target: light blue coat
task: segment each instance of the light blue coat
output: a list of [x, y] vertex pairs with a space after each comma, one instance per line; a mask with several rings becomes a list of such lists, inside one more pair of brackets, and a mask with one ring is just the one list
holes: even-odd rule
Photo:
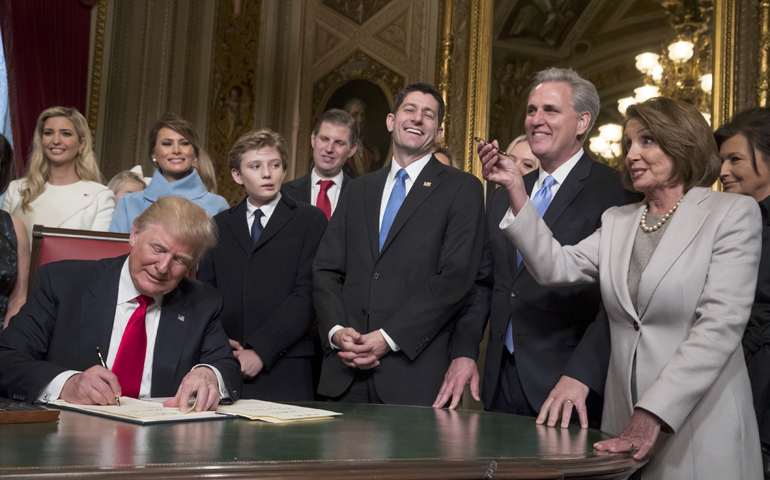
[[187, 177], [170, 183], [160, 172], [156, 170], [149, 185], [145, 190], [124, 195], [120, 200], [115, 210], [110, 226], [109, 231], [119, 233], [130, 233], [135, 218], [159, 198], [163, 196], [174, 195], [181, 196], [204, 208], [209, 215], [213, 216], [220, 212], [229, 208], [228, 202], [221, 196], [209, 193], [202, 182], [197, 172], [193, 170]]

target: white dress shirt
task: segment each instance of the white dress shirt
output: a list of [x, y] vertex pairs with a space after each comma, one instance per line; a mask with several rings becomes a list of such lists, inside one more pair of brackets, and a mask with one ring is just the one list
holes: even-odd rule
[[[539, 175], [537, 180], [533, 187], [529, 196], [530, 202], [533, 197], [541, 188], [547, 176], [551, 175], [554, 179], [554, 183], [551, 187], [552, 198], [554, 198], [560, 187], [564, 182], [571, 171], [583, 155], [585, 151], [581, 148], [576, 154], [550, 174], [544, 171], [542, 164], [539, 168]], [[515, 217], [510, 206], [499, 225], [499, 229], [505, 229], [513, 223]]]
[[[136, 299], [140, 294], [136, 290], [130, 275], [127, 257], [120, 274], [116, 309], [107, 357], [105, 361], [107, 368], [111, 370], [117, 355], [123, 334], [132, 315], [139, 305]], [[152, 372], [155, 344], [162, 306], [163, 297], [154, 297], [154, 303], [147, 306], [145, 320], [147, 343], [142, 377], [139, 394], [139, 398], [149, 398], [151, 394]], [[49, 402], [57, 400], [66, 381], [72, 376], [82, 372], [70, 370], [57, 375], [41, 392], [36, 400], [40, 402]], [[200, 364], [194, 367], [206, 366], [212, 369], [217, 376], [221, 398], [227, 398], [228, 394], [224, 387], [224, 381], [218, 369], [209, 365]], [[97, 354], [94, 350], [93, 355], [97, 359]]]
[[279, 192], [273, 200], [261, 207], [257, 207], [247, 200], [247, 217], [248, 231], [250, 232], [253, 225], [255, 212], [258, 208], [262, 211], [263, 215], [260, 219], [263, 228], [266, 226], [276, 207], [281, 198], [281, 193]]
[[[396, 174], [402, 168], [397, 162], [394, 157], [390, 164], [390, 170], [385, 184], [381, 201], [379, 220], [379, 227], [381, 228], [385, 210], [396, 180]], [[406, 167], [404, 167], [409, 177], [405, 179], [405, 199], [408, 194], [415, 180], [432, 157], [432, 153], [430, 153]], [[392, 351], [398, 351], [401, 349], [383, 329], [379, 329], [380, 332]], [[344, 327], [337, 325], [329, 331], [329, 343], [334, 348], [339, 348], [333, 343], [332, 338], [335, 332]]]
[[[327, 195], [330, 201], [331, 207], [331, 214], [335, 211], [340, 195], [342, 189], [342, 185], [344, 177], [344, 174], [341, 170], [335, 177], [331, 179], [333, 183], [327, 191]], [[318, 183], [321, 180], [327, 180], [321, 178], [316, 172], [314, 168], [311, 172], [311, 194], [310, 198], [312, 206], [317, 206], [316, 204], [318, 195], [321, 189]]]

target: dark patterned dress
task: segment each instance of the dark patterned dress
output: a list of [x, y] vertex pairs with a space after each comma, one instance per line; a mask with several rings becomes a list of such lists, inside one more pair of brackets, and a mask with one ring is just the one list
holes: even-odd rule
[[17, 239], [13, 223], [10, 214], [4, 211], [0, 210], [0, 325], [6, 314], [10, 295], [16, 283], [18, 275], [17, 252]]

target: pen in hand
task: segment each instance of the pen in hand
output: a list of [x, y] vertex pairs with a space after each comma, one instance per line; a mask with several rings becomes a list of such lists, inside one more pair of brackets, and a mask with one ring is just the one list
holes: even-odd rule
[[[108, 369], [106, 364], [100, 352], [100, 349], [97, 345], [96, 350], [97, 354], [99, 358], [101, 365], [106, 369]], [[121, 406], [120, 405], [119, 397], [115, 397], [115, 399], [117, 406]]]

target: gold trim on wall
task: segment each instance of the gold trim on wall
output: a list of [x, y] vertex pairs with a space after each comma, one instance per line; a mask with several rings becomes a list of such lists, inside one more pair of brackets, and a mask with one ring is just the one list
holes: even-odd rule
[[713, 57], [715, 66], [713, 80], [712, 100], [713, 104], [712, 115], [712, 126], [718, 126], [724, 123], [732, 116], [734, 107], [734, 81], [733, 77], [735, 53], [735, 36], [736, 4], [735, 0], [715, 0], [715, 12], [713, 21], [715, 37]]
[[96, 28], [94, 42], [94, 48], [87, 111], [88, 123], [92, 138], [96, 138], [100, 102], [102, 71], [104, 56], [105, 37], [107, 18], [107, 0], [98, 0], [96, 19]]
[[442, 4], [443, 14], [443, 23], [439, 26], [440, 38], [441, 38], [439, 51], [437, 79], [438, 89], [442, 96], [445, 106], [445, 112], [442, 126], [444, 133], [442, 144], [447, 145], [449, 141], [450, 109], [451, 83], [450, 78], [452, 53], [454, 46], [454, 38], [452, 34], [452, 4], [453, 0], [443, 0]]
[[491, 54], [492, 20], [492, 2], [487, 0], [473, 0], [471, 15], [471, 26], [469, 52], [469, 69], [467, 107], [467, 127], [466, 132], [464, 161], [462, 169], [467, 172], [471, 173], [481, 179], [482, 175], [480, 162], [476, 161], [476, 144], [474, 137], [478, 136], [484, 138], [488, 137], [488, 114]]
[[763, 107], [770, 106], [770, 1], [764, 0], [759, 2], [758, 9], [759, 37], [759, 50], [758, 73], [757, 83], [758, 97], [758, 106]]

